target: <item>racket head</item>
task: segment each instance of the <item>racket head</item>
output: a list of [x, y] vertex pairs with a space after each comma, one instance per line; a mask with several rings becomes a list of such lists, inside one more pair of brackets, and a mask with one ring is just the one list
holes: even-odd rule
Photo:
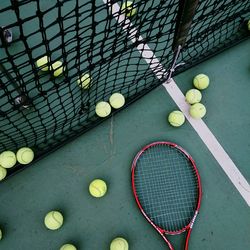
[[200, 178], [196, 165], [192, 158], [184, 149], [172, 142], [161, 141], [152, 143], [144, 147], [135, 157], [132, 164], [132, 187], [135, 199], [140, 210], [149, 223], [161, 234], [169, 234], [173, 235], [181, 233], [192, 227], [200, 207], [202, 189]]

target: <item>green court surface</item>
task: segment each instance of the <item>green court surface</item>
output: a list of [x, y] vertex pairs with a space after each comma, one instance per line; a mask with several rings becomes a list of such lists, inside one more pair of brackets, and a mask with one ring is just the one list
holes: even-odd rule
[[[172, 141], [184, 147], [193, 157], [197, 164], [201, 177], [203, 189], [203, 195], [200, 213], [197, 219], [191, 236], [190, 249], [195, 250], [245, 250], [250, 248], [250, 224], [249, 207], [240, 195], [189, 123], [187, 121], [181, 128], [173, 128], [167, 122], [166, 118], [169, 112], [178, 109], [162, 85], [118, 114], [112, 117], [87, 133], [36, 163], [27, 169], [8, 179], [0, 184], [0, 227], [3, 232], [3, 238], [0, 242], [0, 250], [58, 250], [63, 243], [72, 242], [80, 249], [93, 250], [102, 250], [109, 249], [109, 244], [114, 237], [121, 236], [127, 239], [131, 250], [156, 250], [167, 249], [166, 245], [156, 231], [148, 224], [139, 211], [133, 197], [130, 178], [131, 163], [138, 150], [148, 143], [159, 140]], [[183, 92], [192, 87], [192, 77], [200, 72], [208, 74], [211, 80], [210, 88], [203, 91], [203, 102], [207, 108], [207, 114], [204, 121], [230, 156], [247, 180], [250, 181], [249, 163], [250, 159], [249, 129], [250, 121], [249, 111], [250, 75], [249, 51], [250, 42], [246, 41], [191, 69], [175, 77], [176, 82]], [[45, 228], [43, 221], [45, 214], [51, 210], [59, 210], [64, 214], [65, 222], [62, 228], [57, 231], [50, 231]], [[100, 199], [95, 199], [88, 194], [88, 185], [94, 178], [102, 178], [108, 183], [108, 191], [106, 196]], [[177, 249], [181, 249], [178, 237], [171, 237]]]

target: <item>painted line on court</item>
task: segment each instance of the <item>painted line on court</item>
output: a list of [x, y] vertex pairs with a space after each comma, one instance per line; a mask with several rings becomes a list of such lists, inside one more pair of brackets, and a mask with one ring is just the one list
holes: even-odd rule
[[245, 200], [250, 207], [250, 188], [249, 184], [226, 152], [220, 144], [216, 138], [207, 126], [202, 119], [193, 119], [189, 114], [189, 106], [186, 102], [183, 94], [174, 81], [173, 80], [169, 83], [164, 83], [163, 85], [169, 94], [183, 113], [184, 113], [187, 119], [192, 126], [205, 144], [214, 157], [220, 165], [228, 177]]
[[[207, 126], [202, 119], [193, 119], [189, 114], [189, 104], [186, 103], [185, 98], [183, 94], [176, 84], [173, 79], [168, 83], [162, 83], [168, 93], [183, 113], [191, 125], [195, 130], [207, 147], [224, 171], [241, 195], [248, 205], [250, 207], [250, 185], [238, 169], [234, 163], [215, 137]], [[143, 38], [140, 36], [138, 31], [133, 25], [128, 18], [127, 18], [121, 13], [119, 4], [116, 3], [112, 4], [110, 0], [103, 0], [104, 3], [108, 5], [111, 12], [114, 17], [121, 26], [133, 43], [137, 43], [137, 49], [141, 54], [144, 60], [148, 63], [150, 68], [155, 74], [158, 79], [160, 79], [166, 75], [167, 71], [161, 64], [147, 44], [143, 43]]]

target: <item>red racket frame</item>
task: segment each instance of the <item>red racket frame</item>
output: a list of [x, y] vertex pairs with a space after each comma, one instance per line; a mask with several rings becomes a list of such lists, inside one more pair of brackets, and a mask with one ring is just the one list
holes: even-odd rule
[[[170, 242], [165, 235], [165, 234], [172, 235], [177, 235], [187, 231], [187, 234], [185, 242], [185, 250], [188, 250], [188, 245], [192, 228], [199, 211], [201, 202], [202, 190], [200, 177], [195, 163], [191, 156], [181, 147], [175, 143], [163, 141], [157, 141], [159, 142], [154, 142], [148, 145], [147, 145], [140, 151], [138, 153], [134, 159], [132, 165], [132, 187], [134, 196], [137, 204], [140, 210], [143, 215], [147, 220], [157, 231], [162, 237], [166, 243], [167, 243], [170, 250], [174, 250], [174, 248], [171, 244]], [[137, 195], [134, 180], [134, 175], [137, 161], [143, 152], [147, 150], [147, 149], [151, 147], [159, 144], [168, 145], [176, 148], [186, 155], [186, 156], [190, 161], [191, 162], [196, 174], [198, 183], [198, 195], [197, 204], [194, 215], [192, 219], [189, 224], [180, 230], [176, 231], [169, 231], [159, 227], [159, 226], [155, 225], [152, 221], [147, 215], [143, 209], [142, 205], [141, 205]]]

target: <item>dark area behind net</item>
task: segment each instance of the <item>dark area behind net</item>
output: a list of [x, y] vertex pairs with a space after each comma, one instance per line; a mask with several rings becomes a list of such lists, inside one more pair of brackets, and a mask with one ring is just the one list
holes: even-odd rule
[[[95, 115], [95, 104], [100, 101], [107, 101], [112, 93], [119, 92], [125, 96], [127, 105], [161, 84], [136, 48], [137, 44], [132, 43], [128, 35], [117, 22], [111, 13], [108, 5], [102, 1], [80, 0], [2, 0], [0, 4], [0, 25], [1, 29], [0, 64], [0, 152], [7, 150], [17, 151], [20, 147], [27, 146], [33, 148], [37, 159], [60, 146], [96, 125], [104, 119]], [[180, 72], [200, 62], [245, 39], [250, 35], [245, 21], [250, 17], [250, 2], [246, 0], [239, 1], [229, 0], [208, 0], [200, 2], [184, 49], [179, 60], [187, 63], [176, 72]], [[168, 69], [173, 58], [172, 46], [179, 0], [135, 0], [134, 5], [137, 10], [131, 21], [164, 67]], [[49, 66], [56, 61], [62, 61], [64, 69], [63, 74], [58, 77], [54, 77], [51, 71], [45, 72], [40, 70], [36, 65], [36, 61], [45, 55], [49, 57]], [[86, 72], [91, 75], [92, 85], [87, 89], [81, 89], [77, 83], [77, 79]], [[13, 41], [9, 43], [5, 41], [4, 33], [5, 29], [11, 29], [13, 36]], [[21, 95], [31, 105], [30, 109], [22, 108], [19, 102]], [[24, 167], [23, 166], [17, 166], [9, 170], [8, 175]], [[122, 5], [123, 1], [108, 1], [112, 3]], [[112, 110], [113, 115], [118, 110]], [[117, 14], [122, 14], [120, 9]]]

